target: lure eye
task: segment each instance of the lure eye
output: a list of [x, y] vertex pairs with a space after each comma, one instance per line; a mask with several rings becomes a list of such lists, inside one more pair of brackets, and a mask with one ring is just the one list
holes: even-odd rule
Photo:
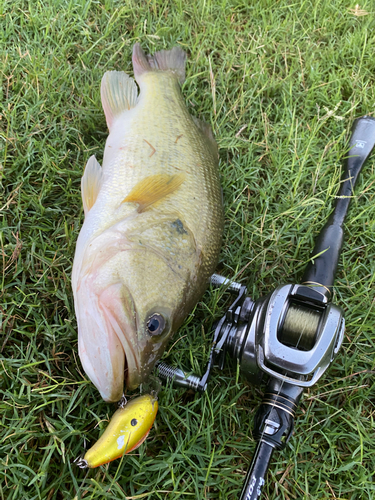
[[160, 335], [164, 330], [165, 328], [166, 323], [164, 317], [160, 314], [158, 313], [154, 313], [149, 319], [147, 323], [147, 328], [149, 335], [154, 336]]

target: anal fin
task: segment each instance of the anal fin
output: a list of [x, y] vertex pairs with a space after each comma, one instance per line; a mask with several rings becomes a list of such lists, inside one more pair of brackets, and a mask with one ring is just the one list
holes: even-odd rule
[[118, 71], [108, 71], [103, 76], [101, 84], [101, 94], [102, 104], [109, 130], [110, 130], [116, 117], [124, 111], [129, 110], [137, 105], [138, 93], [136, 84], [133, 79], [124, 72]]

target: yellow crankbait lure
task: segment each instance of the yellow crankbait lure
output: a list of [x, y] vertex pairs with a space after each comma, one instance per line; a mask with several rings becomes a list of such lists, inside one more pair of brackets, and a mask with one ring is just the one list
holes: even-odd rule
[[143, 395], [130, 401], [116, 411], [109, 423], [105, 431], [98, 441], [88, 450], [84, 456], [77, 461], [77, 465], [82, 468], [94, 468], [119, 458], [135, 449], [145, 441], [154, 422], [158, 408], [158, 403], [156, 397], [151, 395]]

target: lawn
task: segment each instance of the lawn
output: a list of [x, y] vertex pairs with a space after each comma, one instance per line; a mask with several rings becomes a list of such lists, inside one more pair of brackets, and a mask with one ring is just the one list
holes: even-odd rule
[[[254, 299], [272, 291], [278, 284], [299, 282], [317, 234], [330, 213], [340, 181], [341, 164], [353, 118], [366, 114], [375, 116], [375, 7], [370, 0], [356, 6], [354, 0], [259, 1], [221, 0], [109, 0], [101, 1], [1, 0], [0, 5], [0, 136], [1, 360], [0, 499], [5, 500], [152, 499], [237, 499], [255, 448], [253, 419], [265, 388], [247, 385], [229, 358], [223, 371], [216, 370], [204, 395], [168, 387], [159, 392], [160, 413], [146, 443], [125, 458], [93, 470], [81, 470], [71, 462], [96, 440], [116, 407], [105, 403], [83, 372], [78, 356], [76, 323], [71, 286], [71, 271], [76, 239], [83, 221], [80, 180], [86, 160], [94, 153], [101, 163], [107, 129], [100, 101], [100, 80], [106, 69], [131, 71], [131, 49], [137, 41], [149, 52], [178, 45], [188, 52], [187, 78], [182, 90], [191, 113], [211, 124], [218, 143], [225, 210], [224, 240], [217, 271], [246, 285]], [[361, 173], [345, 226], [346, 238], [337, 274], [334, 302], [345, 310], [346, 328], [343, 346], [332, 366], [318, 384], [304, 393], [297, 415], [294, 434], [284, 451], [274, 454], [264, 490], [265, 500], [318, 499], [356, 500], [375, 498], [374, 370], [375, 366], [375, 153]], [[202, 374], [209, 353], [211, 326], [231, 303], [227, 292], [208, 290], [166, 351], [164, 361]]]

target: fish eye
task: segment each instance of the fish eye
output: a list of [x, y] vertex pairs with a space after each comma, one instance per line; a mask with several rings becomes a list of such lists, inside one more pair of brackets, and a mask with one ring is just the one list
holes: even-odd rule
[[154, 336], [160, 335], [164, 330], [165, 328], [166, 322], [164, 318], [161, 314], [157, 313], [156, 313], [151, 316], [150, 317], [147, 322], [147, 330], [149, 334], [149, 335]]

